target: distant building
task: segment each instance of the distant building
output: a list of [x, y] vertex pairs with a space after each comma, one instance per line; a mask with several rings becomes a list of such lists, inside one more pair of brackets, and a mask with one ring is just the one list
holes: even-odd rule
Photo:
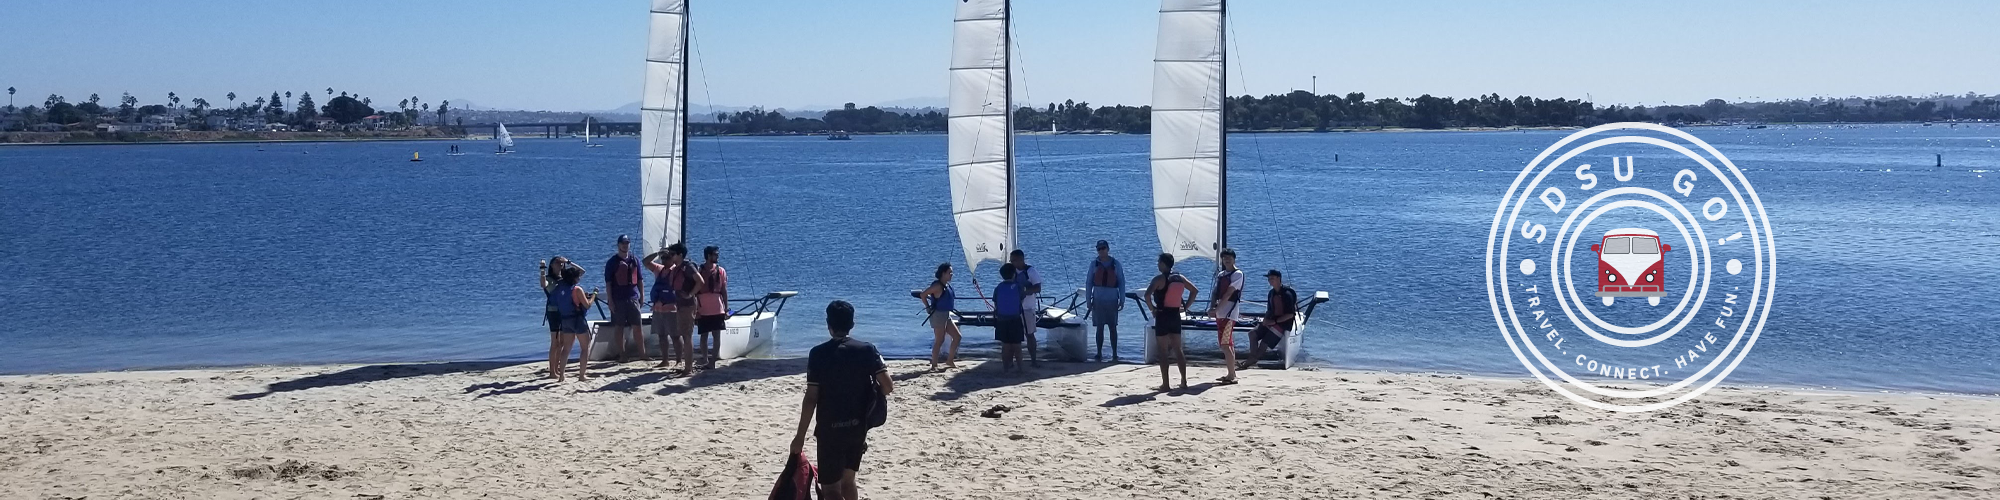
[[176, 121], [174, 117], [167, 115], [151, 115], [142, 119], [143, 130], [156, 131], [170, 131], [179, 130], [180, 126]]
[[263, 126], [262, 129], [268, 131], [291, 131], [292, 129], [289, 125], [281, 123], [271, 123]]

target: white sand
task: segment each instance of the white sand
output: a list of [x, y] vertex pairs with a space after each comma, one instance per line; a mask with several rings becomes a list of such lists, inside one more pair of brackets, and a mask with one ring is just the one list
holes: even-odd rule
[[[1534, 381], [1332, 371], [1248, 371], [1240, 384], [1149, 397], [1158, 371], [1146, 366], [1045, 364], [1041, 378], [999, 376], [990, 367], [923, 375], [921, 362], [893, 362], [898, 381], [890, 424], [874, 432], [860, 479], [868, 498], [1485, 498], [1488, 494], [1512, 498], [1815, 498], [2000, 497], [2000, 400], [1966, 397], [1722, 389], [1669, 411], [1635, 415], [1590, 411], [1557, 397]], [[604, 378], [553, 386], [534, 377], [538, 365], [482, 363], [356, 367], [296, 367], [0, 377], [0, 498], [693, 498], [763, 498], [782, 464], [803, 385], [803, 360], [743, 360], [690, 379], [669, 379], [636, 363], [603, 369]], [[996, 404], [1015, 408], [996, 420], [978, 415]], [[1196, 368], [1190, 379], [1212, 380], [1220, 369]]]

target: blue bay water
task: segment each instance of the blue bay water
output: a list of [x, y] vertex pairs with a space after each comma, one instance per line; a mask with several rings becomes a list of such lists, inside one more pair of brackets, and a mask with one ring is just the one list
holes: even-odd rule
[[[587, 149], [572, 140], [523, 139], [516, 155], [486, 155], [484, 143], [441, 142], [0, 147], [0, 267], [11, 278], [0, 294], [11, 319], [0, 327], [0, 374], [254, 364], [535, 358], [547, 346], [533, 262], [561, 253], [589, 265], [593, 282], [618, 233], [638, 233], [636, 141], [612, 137], [608, 147]], [[1776, 301], [1762, 337], [1731, 383], [2000, 394], [2000, 258], [2000, 126], [1691, 128], [1745, 169], [1771, 217], [1781, 266]], [[1302, 293], [1325, 289], [1334, 298], [1314, 319], [1306, 344], [1315, 360], [1335, 367], [1524, 375], [1488, 310], [1482, 267], [1485, 241], [1500, 197], [1521, 167], [1567, 131], [1232, 135], [1229, 236], [1246, 269], [1282, 268]], [[924, 285], [937, 262], [962, 262], [950, 216], [942, 135], [856, 137], [852, 142], [786, 137], [698, 138], [692, 145], [689, 241], [722, 246], [737, 296], [780, 289], [801, 291], [782, 316], [781, 353], [799, 354], [823, 337], [822, 306], [836, 297], [857, 304], [863, 336], [897, 355], [926, 355], [931, 337], [907, 291]], [[1157, 243], [1151, 226], [1147, 136], [1020, 136], [1020, 241], [1055, 290], [1080, 285], [1095, 239], [1110, 240], [1135, 282], [1147, 278]], [[968, 352], [991, 350], [990, 332], [967, 329]], [[1128, 308], [1125, 353], [1137, 353], [1138, 314]], [[476, 153], [445, 157], [451, 143]], [[1205, 273], [1206, 263], [1187, 263], [1182, 271]]]

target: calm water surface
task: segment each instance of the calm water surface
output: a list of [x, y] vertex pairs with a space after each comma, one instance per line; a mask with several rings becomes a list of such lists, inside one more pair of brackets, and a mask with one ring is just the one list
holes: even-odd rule
[[[612, 138], [609, 147], [586, 149], [574, 140], [520, 140], [519, 154], [444, 156], [451, 143], [482, 152], [487, 144], [459, 142], [0, 147], [0, 266], [15, 278], [0, 293], [12, 319], [0, 327], [0, 374], [248, 364], [534, 358], [546, 343], [533, 262], [559, 253], [589, 264], [593, 282], [618, 233], [638, 233], [636, 141]], [[1737, 383], [2000, 394], [2000, 258], [2000, 125], [1691, 129], [1747, 170], [1772, 220], [1784, 272], [1765, 335], [1731, 380]], [[1231, 239], [1246, 269], [1282, 268], [1302, 293], [1327, 290], [1334, 298], [1313, 321], [1307, 347], [1317, 361], [1340, 367], [1523, 375], [1492, 321], [1484, 288], [1483, 249], [1498, 199], [1524, 163], [1568, 131], [1236, 135], [1231, 138]], [[700, 138], [692, 146], [690, 243], [722, 246], [737, 295], [784, 289], [802, 292], [783, 316], [782, 352], [797, 355], [824, 335], [820, 307], [835, 297], [858, 305], [863, 336], [893, 354], [922, 356], [931, 337], [906, 291], [924, 285], [936, 263], [962, 260], [949, 214], [943, 135], [858, 137], [849, 142], [807, 138]], [[1055, 289], [1080, 285], [1095, 239], [1108, 239], [1137, 282], [1157, 249], [1151, 221], [1146, 136], [1021, 136], [1020, 240]], [[991, 350], [990, 332], [968, 330], [968, 351]], [[1126, 352], [1137, 352], [1135, 331], [1125, 334]], [[1208, 263], [1188, 263], [1183, 271], [1205, 273]]]

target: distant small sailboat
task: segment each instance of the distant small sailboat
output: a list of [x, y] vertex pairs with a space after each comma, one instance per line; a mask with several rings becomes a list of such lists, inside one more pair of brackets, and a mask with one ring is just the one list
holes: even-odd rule
[[417, 152], [413, 152], [413, 157], [409, 160], [412, 162], [421, 162], [420, 154]]
[[592, 138], [591, 131], [591, 121], [593, 120], [586, 119], [584, 125], [584, 136], [585, 142], [584, 146], [588, 148], [603, 147], [602, 144], [593, 143], [591, 139]]
[[496, 124], [496, 138], [499, 142], [495, 154], [509, 154], [513, 152], [512, 148], [514, 144], [513, 139], [503, 123]]

